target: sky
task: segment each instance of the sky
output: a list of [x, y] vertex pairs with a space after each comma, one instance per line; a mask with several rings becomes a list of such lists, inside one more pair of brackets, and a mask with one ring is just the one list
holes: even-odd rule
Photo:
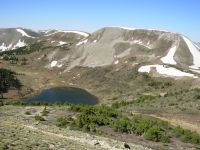
[[136, 28], [149, 28], [167, 30], [180, 33], [186, 35], [194, 41], [200, 41], [200, 0], [0, 0], [0, 28], [19, 27], [29, 28], [34, 30], [49, 29], [78, 30], [90, 32], [93, 32], [105, 26], [122, 26]]

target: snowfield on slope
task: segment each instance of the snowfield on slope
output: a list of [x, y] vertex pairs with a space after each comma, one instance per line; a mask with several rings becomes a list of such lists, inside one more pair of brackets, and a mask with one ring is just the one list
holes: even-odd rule
[[134, 40], [133, 42], [134, 44], [138, 44], [145, 47], [149, 49], [151, 49], [151, 47], [149, 45], [148, 47], [149, 43], [146, 44], [148, 45], [142, 44], [144, 43], [140, 40]]
[[0, 47], [0, 50], [3, 51], [5, 51], [11, 49], [12, 45], [12, 42], [11, 44], [7, 46], [3, 43], [2, 44]]
[[87, 43], [88, 39], [87, 39], [83, 41], [81, 41], [75, 45], [77, 46]]
[[0, 45], [0, 51], [12, 50], [10, 49], [14, 50], [14, 49], [26, 46], [26, 44], [23, 40], [22, 42], [20, 38], [19, 40], [14, 46], [12, 43], [7, 46], [6, 47], [5, 43], [2, 43], [1, 47]]
[[49, 36], [53, 35], [57, 33], [74, 33], [79, 34], [85, 37], [88, 37], [90, 35], [88, 33], [79, 31], [71, 30], [73, 31], [70, 31], [58, 30], [54, 32], [46, 35], [44, 36]]
[[168, 53], [165, 57], [161, 58], [161, 60], [163, 63], [176, 65], [177, 64], [175, 60], [174, 59], [174, 55], [176, 51], [177, 47], [176, 49], [176, 46], [175, 46], [171, 48], [170, 49]]
[[[67, 43], [67, 42], [60, 41], [58, 45], [59, 46], [61, 46]], [[51, 40], [51, 42], [52, 42], [52, 41]]]
[[16, 31], [22, 34], [22, 36], [24, 36], [28, 37], [33, 38], [33, 37], [27, 34], [24, 30], [20, 29], [16, 29]]
[[197, 48], [189, 39], [184, 36], [182, 36], [188, 47], [193, 57], [193, 66], [189, 66], [194, 69], [199, 69], [200, 67], [200, 50], [198, 49]]
[[162, 75], [164, 75], [176, 77], [188, 77], [199, 78], [193, 74], [184, 72], [179, 70], [175, 68], [169, 67], [165, 67], [162, 65], [145, 65], [147, 66], [143, 66], [138, 69], [138, 72], [145, 72], [150, 73], [151, 69], [154, 68], [155, 68], [158, 73]]
[[111, 26], [111, 28], [120, 28], [126, 30], [144, 30], [153, 31], [166, 32], [172, 33], [176, 34], [176, 33], [165, 30], [157, 29], [152, 29], [138, 28], [134, 28], [119, 26]]
[[55, 60], [51, 62], [51, 67], [55, 67], [57, 64], [57, 60], [56, 62]]
[[18, 48], [26, 46], [26, 44], [23, 40], [22, 42], [20, 38], [17, 44], [16, 42], [16, 45], [13, 46], [12, 50]]

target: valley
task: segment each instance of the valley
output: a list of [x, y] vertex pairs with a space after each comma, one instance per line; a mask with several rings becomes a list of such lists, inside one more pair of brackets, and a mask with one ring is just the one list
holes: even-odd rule
[[[181, 35], [174, 33], [159, 30], [131, 29], [115, 27], [107, 27], [90, 34], [85, 32], [76, 31], [44, 31], [40, 33], [30, 35], [24, 29], [23, 35], [14, 41], [18, 41], [24, 38], [27, 42], [25, 46], [13, 50], [1, 49], [0, 56], [0, 67], [16, 72], [16, 77], [22, 84], [21, 90], [11, 87], [8, 92], [3, 93], [4, 99], [2, 99], [4, 106], [0, 106], [0, 130], [2, 137], [0, 148], [11, 148], [15, 147], [23, 149], [37, 147], [40, 149], [61, 149], [64, 147], [68, 149], [125, 149], [124, 143], [128, 143], [131, 149], [198, 149], [200, 144], [200, 122], [199, 118], [200, 114], [200, 104], [199, 55], [199, 48], [191, 44], [192, 42]], [[21, 100], [40, 94], [43, 90], [58, 87], [69, 87], [80, 88], [85, 90], [98, 98], [99, 102], [96, 106], [77, 108], [84, 111], [74, 111], [70, 109], [74, 105], [66, 104], [44, 104], [40, 103], [26, 104]], [[156, 125], [159, 129], [159, 134], [168, 134], [169, 141], [165, 139], [164, 141], [145, 138], [147, 131], [152, 130], [156, 127], [152, 125], [146, 127], [146, 124], [157, 118], [161, 124], [167, 122], [167, 126]], [[135, 117], [144, 118], [144, 126], [141, 125], [141, 131], [138, 135], [130, 124], [129, 124]], [[90, 128], [86, 131], [83, 121], [83, 126], [77, 127], [77, 118], [81, 117], [86, 112], [89, 121], [87, 125], [94, 127], [97, 132]], [[125, 129], [122, 131], [117, 131], [111, 127], [115, 123], [121, 119], [125, 119], [126, 124], [118, 127]], [[102, 115], [106, 118], [94, 118], [97, 116], [102, 116], [100, 109], [102, 109], [102, 103], [108, 113]], [[110, 111], [119, 112], [119, 117], [113, 118], [107, 115]], [[175, 135], [174, 131], [180, 125], [181, 135]], [[91, 118], [102, 121], [103, 125], [94, 122]], [[48, 114], [43, 115], [44, 108], [48, 109]], [[63, 118], [59, 127], [59, 118]], [[103, 123], [108, 118], [109, 123]], [[36, 116], [40, 116], [38, 121]], [[187, 137], [183, 133], [188, 133]], [[32, 38], [33, 35], [38, 37]]]

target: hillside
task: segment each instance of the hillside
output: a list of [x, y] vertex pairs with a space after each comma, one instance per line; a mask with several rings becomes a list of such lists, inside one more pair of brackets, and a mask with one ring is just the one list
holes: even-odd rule
[[[0, 115], [2, 122], [0, 126], [1, 137], [0, 148], [11, 148], [15, 147], [23, 149], [37, 147], [40, 149], [61, 149], [65, 147], [69, 149], [125, 149], [124, 143], [127, 143], [131, 149], [188, 149], [199, 148], [200, 130], [199, 132], [200, 99], [199, 90], [200, 86], [200, 82], [199, 78], [200, 74], [200, 50], [198, 46], [187, 37], [181, 34], [167, 31], [148, 29], [135, 29], [123, 27], [105, 27], [93, 33], [78, 31], [50, 30], [44, 30], [36, 32], [22, 28], [4, 29], [0, 29], [0, 67], [7, 69], [7, 72], [13, 71], [15, 81], [20, 81], [20, 90], [11, 85], [7, 91], [3, 93], [3, 99], [0, 99], [1, 105]], [[78, 105], [38, 103], [28, 104], [24, 103], [23, 99], [35, 96], [45, 89], [53, 88], [54, 87], [75, 87], [84, 89], [98, 98], [99, 102], [96, 106], [87, 107]], [[158, 133], [155, 138], [151, 135]], [[3, 79], [7, 79], [1, 72]]]

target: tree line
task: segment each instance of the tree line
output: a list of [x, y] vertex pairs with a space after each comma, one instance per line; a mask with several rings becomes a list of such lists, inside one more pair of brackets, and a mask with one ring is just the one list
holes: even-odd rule
[[19, 90], [21, 89], [22, 85], [21, 83], [16, 77], [17, 74], [14, 72], [10, 70], [6, 69], [0, 68], [0, 93], [1, 99], [5, 98], [3, 97], [3, 93], [7, 93], [10, 88], [13, 87]]

